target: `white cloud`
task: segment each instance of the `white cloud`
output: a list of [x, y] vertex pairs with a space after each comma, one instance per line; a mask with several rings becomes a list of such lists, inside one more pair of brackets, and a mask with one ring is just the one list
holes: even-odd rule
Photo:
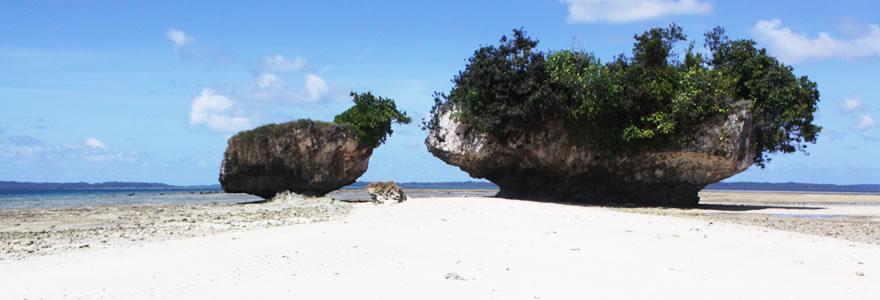
[[139, 159], [137, 152], [115, 152], [105, 151], [107, 152], [90, 153], [86, 153], [81, 156], [81, 158], [87, 161], [95, 163], [106, 162], [121, 162], [130, 163], [135, 162]]
[[290, 87], [284, 83], [280, 77], [272, 73], [263, 73], [257, 78], [256, 85], [246, 90], [244, 96], [242, 97], [259, 100], [282, 101], [294, 101], [301, 100], [302, 96], [298, 96], [296, 92]]
[[204, 44], [197, 41], [195, 37], [179, 29], [172, 28], [166, 32], [166, 36], [172, 43], [179, 57], [188, 60], [192, 60], [221, 65], [227, 65], [235, 62], [235, 58], [217, 49]]
[[853, 118], [853, 124], [850, 128], [856, 131], [863, 131], [875, 127], [877, 124], [871, 115], [865, 113], [857, 114], [854, 113], [867, 111], [868, 109], [859, 98], [849, 98], [844, 100], [841, 106], [841, 114]]
[[293, 86], [286, 83], [283, 77], [275, 74], [266, 72], [259, 75], [256, 79], [255, 83], [242, 91], [241, 98], [265, 101], [276, 101], [298, 103], [313, 103], [318, 102], [327, 98], [331, 91], [329, 86], [323, 78], [318, 75], [310, 73], [305, 74], [303, 86]]
[[869, 115], [866, 114], [861, 116], [859, 120], [854, 126], [855, 130], [863, 131], [872, 128], [876, 126], [876, 124], [873, 118]]
[[782, 27], [781, 19], [759, 20], [752, 29], [752, 33], [757, 41], [767, 44], [768, 48], [781, 59], [789, 63], [793, 63], [810, 59], [840, 58], [855, 59], [876, 56], [880, 56], [880, 26], [871, 24], [861, 35], [851, 39], [838, 39], [825, 32], [820, 32], [814, 38], [802, 33], [798, 33], [787, 27]]
[[275, 74], [269, 73], [262, 73], [258, 79], [258, 83], [257, 84], [260, 89], [268, 89], [279, 86], [280, 84], [279, 79]]
[[167, 31], [166, 36], [174, 43], [175, 47], [180, 48], [192, 43], [194, 39], [190, 36], [189, 36], [184, 32], [178, 29], [173, 28]]
[[863, 105], [862, 101], [858, 98], [853, 98], [849, 99], [845, 99], [843, 103], [841, 108], [844, 113], [850, 113], [858, 111], [860, 111], [863, 109]]
[[293, 72], [301, 70], [306, 64], [304, 57], [299, 56], [289, 59], [285, 58], [283, 55], [277, 54], [265, 58], [263, 64], [263, 68], [268, 71], [285, 72]]
[[230, 116], [228, 111], [233, 105], [233, 101], [226, 96], [217, 93], [211, 89], [206, 88], [202, 90], [201, 94], [193, 99], [190, 114], [190, 125], [195, 126], [200, 125], [204, 125], [211, 130], [219, 132], [236, 132], [251, 127], [251, 120], [245, 117]]
[[0, 139], [0, 158], [11, 158], [19, 162], [32, 161], [50, 161], [73, 160], [82, 160], [90, 162], [109, 162], [114, 163], [118, 162], [127, 163], [138, 161], [145, 157], [134, 151], [112, 151], [101, 141], [93, 137], [86, 138], [82, 143], [70, 144], [62, 144], [46, 143], [30, 136], [11, 136], [4, 139]]
[[33, 137], [25, 135], [13, 135], [0, 139], [0, 157], [30, 158], [42, 156], [43, 154], [51, 152], [51, 147], [42, 141]]
[[232, 105], [232, 101], [224, 95], [216, 94], [214, 90], [205, 88], [202, 91], [200, 95], [194, 98], [191, 109], [190, 118], [190, 123], [193, 125], [206, 122], [210, 114], [215, 113], [222, 113], [229, 109]]
[[99, 149], [106, 150], [107, 146], [101, 141], [96, 138], [92, 137], [88, 137], [90, 138], [85, 139], [84, 144], [88, 147], [95, 149]]
[[307, 92], [306, 99], [310, 101], [316, 101], [322, 98], [329, 92], [329, 88], [324, 80], [320, 76], [313, 74], [307, 74], [306, 77], [305, 87]]
[[710, 3], [699, 0], [561, 0], [568, 5], [568, 21], [573, 22], [601, 22], [622, 23], [643, 20], [653, 19], [669, 15], [703, 15], [710, 14], [714, 8]]
[[[299, 112], [303, 109], [317, 109], [319, 105], [335, 97], [335, 90], [316, 72], [300, 72], [292, 73], [268, 71], [264, 70], [252, 77], [249, 83], [225, 87], [220, 94], [214, 89], [207, 87], [201, 90], [200, 94], [192, 98], [189, 113], [189, 124], [193, 127], [203, 127], [212, 131], [223, 133], [232, 133], [253, 127], [252, 125], [280, 119], [292, 113], [288, 110], [290, 104], [302, 104], [312, 108], [300, 107]], [[275, 55], [266, 60], [268, 68], [272, 68], [280, 70], [293, 70], [298, 67], [296, 61], [304, 61], [304, 59], [293, 59], [289, 60], [279, 55]], [[283, 104], [287, 109], [279, 108]]]

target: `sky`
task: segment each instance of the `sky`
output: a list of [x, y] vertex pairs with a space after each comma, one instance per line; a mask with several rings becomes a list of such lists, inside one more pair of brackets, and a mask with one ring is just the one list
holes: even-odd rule
[[546, 50], [577, 48], [591, 51], [606, 62], [619, 53], [630, 53], [634, 33], [676, 22], [701, 46], [702, 32], [723, 25], [732, 39], [749, 38], [818, 84], [821, 95], [816, 122], [824, 128], [818, 142], [803, 153], [776, 156], [765, 170], [754, 166], [726, 181], [795, 182], [847, 184], [880, 183], [880, 14], [880, 3], [873, 1], [571, 0], [437, 1], [30, 1], [0, 2], [0, 180], [55, 182], [147, 181], [182, 185], [216, 184], [227, 139], [236, 132], [264, 124], [305, 118], [328, 120], [351, 105], [349, 91], [368, 92], [391, 98], [417, 122], [394, 128], [394, 134], [372, 156], [368, 171], [358, 180], [433, 181], [473, 180], [465, 173], [429, 155], [423, 142], [426, 135], [417, 124], [430, 110], [433, 92], [450, 90], [451, 81], [478, 47], [492, 44], [515, 28], [524, 28]]

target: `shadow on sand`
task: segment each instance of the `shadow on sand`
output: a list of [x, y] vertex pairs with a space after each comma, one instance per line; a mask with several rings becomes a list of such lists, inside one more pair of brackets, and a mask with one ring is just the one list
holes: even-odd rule
[[[734, 212], [755, 211], [769, 209], [800, 210], [819, 210], [826, 209], [825, 207], [803, 206], [784, 206], [768, 204], [720, 204], [716, 203], [708, 204], [699, 204], [695, 206], [674, 206], [652, 205], [642, 205], [630, 203], [588, 203], [576, 202], [558, 201], [543, 199], [539, 200], [533, 199], [523, 199], [503, 198], [508, 200], [534, 202], [551, 203], [576, 206], [593, 207], [624, 208], [663, 208], [670, 209], [693, 210], [722, 211]], [[496, 196], [493, 198], [502, 198]]]
[[820, 207], [798, 206], [788, 206], [768, 205], [764, 205], [726, 204], [700, 204], [694, 207], [688, 209], [695, 209], [719, 211], [732, 211], [736, 212], [761, 210], [770, 209], [803, 210], [821, 210], [827, 208]]

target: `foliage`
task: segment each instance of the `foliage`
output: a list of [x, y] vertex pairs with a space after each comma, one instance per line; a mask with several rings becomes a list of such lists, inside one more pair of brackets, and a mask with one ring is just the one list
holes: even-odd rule
[[[457, 87], [451, 91], [449, 96], [437, 94], [434, 100], [439, 103], [446, 99], [455, 99], [462, 116], [468, 116], [468, 120], [476, 127], [486, 129], [491, 128], [504, 133], [517, 130], [520, 126], [530, 126], [540, 124], [543, 118], [552, 117], [553, 109], [559, 107], [552, 102], [553, 96], [545, 68], [545, 58], [543, 53], [534, 49], [538, 42], [527, 38], [523, 30], [514, 30], [514, 38], [502, 37], [500, 47], [484, 47], [475, 52], [465, 72], [461, 72], [453, 81]], [[434, 111], [440, 107], [435, 105]]]
[[490, 133], [502, 142], [513, 134], [539, 129], [549, 122], [561, 122], [566, 129], [584, 143], [609, 151], [676, 145], [694, 140], [699, 129], [709, 120], [724, 115], [734, 100], [748, 100], [756, 123], [757, 145], [755, 163], [761, 166], [768, 160], [767, 153], [790, 152], [805, 148], [804, 143], [813, 143], [820, 128], [811, 123], [818, 96], [815, 84], [805, 77], [795, 78], [791, 69], [754, 47], [754, 42], [747, 40], [729, 41], [719, 27], [706, 34], [706, 46], [712, 53], [708, 59], [696, 52], [691, 41], [681, 63], [674, 51], [677, 43], [688, 40], [681, 28], [673, 24], [666, 28], [654, 28], [635, 36], [632, 58], [620, 55], [610, 62], [604, 64], [592, 54], [582, 51], [569, 50], [553, 51], [546, 54], [536, 49], [538, 41], [528, 37], [523, 30], [514, 30], [512, 38], [502, 37], [498, 46], [485, 46], [475, 52], [464, 70], [453, 79], [454, 86], [448, 94], [436, 93], [433, 117], [422, 124], [425, 129], [436, 127], [440, 106], [450, 103], [456, 107], [458, 119], [481, 131]]
[[245, 141], [248, 143], [252, 143], [256, 142], [262, 138], [268, 137], [275, 137], [283, 135], [291, 130], [291, 128], [303, 128], [317, 125], [318, 126], [330, 126], [332, 123], [307, 119], [300, 119], [295, 121], [279, 124], [268, 124], [260, 126], [251, 130], [242, 131], [236, 134], [235, 138], [241, 141]]
[[751, 111], [756, 125], [757, 143], [755, 164], [763, 167], [770, 159], [769, 154], [777, 152], [788, 153], [806, 149], [808, 143], [815, 143], [821, 128], [813, 123], [815, 113], [820, 96], [815, 82], [810, 81], [806, 76], [796, 77], [791, 67], [783, 64], [767, 54], [765, 49], [756, 49], [754, 41], [748, 40], [729, 41], [722, 28], [717, 27], [705, 34], [706, 44], [713, 54], [710, 64], [714, 69], [720, 70], [732, 78], [736, 78], [735, 97], [751, 101]]
[[254, 129], [238, 133], [235, 137], [240, 140], [254, 142], [264, 136], [279, 136], [288, 132], [293, 128], [304, 128], [314, 126], [328, 126], [345, 125], [350, 127], [354, 130], [359, 144], [374, 148], [384, 143], [388, 135], [393, 133], [391, 126], [393, 122], [400, 124], [407, 124], [412, 121], [405, 113], [398, 110], [393, 99], [378, 97], [369, 92], [360, 94], [352, 92], [354, 106], [336, 116], [333, 123], [307, 119], [303, 119], [281, 124], [267, 124]]
[[375, 148], [384, 143], [388, 135], [393, 133], [391, 126], [393, 122], [400, 124], [407, 124], [411, 122], [411, 118], [406, 115], [406, 113], [398, 110], [393, 99], [378, 97], [369, 92], [363, 93], [357, 93], [351, 92], [355, 105], [333, 118], [335, 123], [348, 125], [354, 129], [359, 143], [363, 145]]

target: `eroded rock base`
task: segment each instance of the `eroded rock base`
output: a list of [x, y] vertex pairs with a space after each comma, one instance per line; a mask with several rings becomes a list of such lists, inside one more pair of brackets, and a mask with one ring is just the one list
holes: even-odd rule
[[561, 179], [550, 182], [536, 178], [508, 178], [504, 180], [491, 180], [501, 187], [497, 197], [540, 201], [591, 204], [608, 204], [646, 206], [661, 206], [690, 207], [697, 206], [699, 201], [698, 193], [705, 186], [676, 183], [638, 183], [612, 182], [605, 180], [569, 180]]
[[698, 204], [698, 192], [705, 186], [728, 178], [745, 170], [754, 163], [755, 153], [754, 129], [747, 100], [734, 103], [726, 115], [705, 122], [692, 140], [673, 145], [626, 149], [622, 151], [613, 151], [581, 141], [565, 124], [549, 120], [539, 128], [512, 133], [502, 141], [485, 132], [480, 132], [455, 117], [455, 107], [447, 103], [434, 117], [435, 124], [425, 142], [429, 151], [436, 157], [467, 172], [471, 177], [487, 179], [501, 188], [500, 197], [557, 202], [595, 204], [630, 204], [644, 206], [667, 206], [690, 207]]

